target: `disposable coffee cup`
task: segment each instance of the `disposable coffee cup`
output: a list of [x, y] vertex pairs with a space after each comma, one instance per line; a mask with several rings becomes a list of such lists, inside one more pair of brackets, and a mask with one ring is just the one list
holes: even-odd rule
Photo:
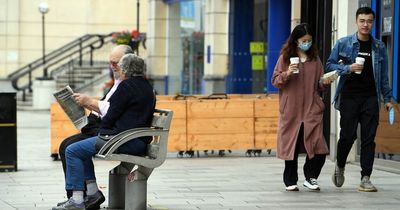
[[[362, 57], [356, 57], [356, 63], [362, 65], [364, 65], [365, 59]], [[363, 72], [361, 71], [355, 71], [356, 74], [360, 74]]]
[[[290, 59], [290, 63], [293, 64], [299, 64], [299, 57], [291, 57]], [[294, 71], [293, 72], [294, 74], [298, 74], [299, 73], [299, 69], [298, 68]]]

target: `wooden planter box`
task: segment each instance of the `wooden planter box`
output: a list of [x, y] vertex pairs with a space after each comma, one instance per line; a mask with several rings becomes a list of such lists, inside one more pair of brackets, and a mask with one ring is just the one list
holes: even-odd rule
[[60, 145], [63, 140], [72, 135], [76, 134], [80, 132], [80, 130], [76, 129], [72, 122], [71, 121], [62, 109], [58, 102], [57, 104], [57, 102], [51, 104], [50, 112], [51, 122], [51, 146], [50, 150], [52, 156], [58, 154]]
[[[278, 96], [274, 95], [262, 96], [254, 94], [236, 94], [232, 95], [228, 95], [228, 99], [198, 99], [206, 96], [187, 97], [176, 101], [173, 96], [157, 96], [157, 101], [156, 108], [173, 110], [174, 113], [168, 140], [168, 151], [210, 150], [217, 150], [258, 149], [275, 149], [278, 121]], [[51, 154], [58, 154], [59, 144], [66, 138], [79, 132], [62, 110], [58, 103], [53, 103], [51, 107]]]
[[389, 115], [384, 106], [382, 105], [381, 104], [380, 117], [379, 124], [375, 140], [376, 144], [376, 152], [382, 153], [393, 154], [399, 154], [400, 152], [400, 104], [394, 104], [395, 117], [395, 121], [393, 125], [390, 125], [389, 120]]
[[187, 129], [186, 101], [182, 100], [159, 100], [157, 96], [156, 107], [160, 109], [168, 109], [174, 111], [169, 134], [168, 143], [168, 151], [187, 151], [187, 134], [186, 127]]
[[253, 148], [254, 142], [254, 105], [253, 100], [245, 100], [241, 99], [237, 100], [223, 99], [219, 99], [215, 100], [187, 100], [187, 126], [188, 150], [208, 150], [239, 149], [246, 149]]
[[279, 116], [279, 100], [278, 95], [270, 95], [265, 98], [259, 99], [254, 99], [255, 107], [255, 138], [255, 142], [254, 149], [275, 149], [277, 145], [277, 136]]

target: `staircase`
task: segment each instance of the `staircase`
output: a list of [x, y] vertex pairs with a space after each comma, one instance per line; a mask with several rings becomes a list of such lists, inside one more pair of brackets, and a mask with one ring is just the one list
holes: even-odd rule
[[82, 92], [87, 89], [106, 81], [110, 78], [107, 59], [108, 59], [108, 54], [113, 46], [111, 42], [111, 33], [106, 35], [91, 34], [85, 35], [45, 55], [45, 62], [40, 58], [24, 66], [10, 74], [8, 78], [11, 82], [13, 87], [17, 90], [17, 109], [32, 109], [32, 81], [43, 72], [43, 78], [52, 78], [56, 80], [56, 88], [58, 89], [69, 85], [77, 92]]
[[108, 62], [102, 61], [97, 61], [91, 66], [87, 61], [83, 61], [82, 65], [79, 65], [79, 62], [76, 60], [71, 60], [66, 64], [61, 67], [60, 68], [62, 72], [57, 74], [58, 75], [53, 76], [56, 81], [56, 88], [59, 89], [68, 85], [75, 91], [81, 91], [94, 83], [94, 82], [104, 78], [109, 78]]
[[[86, 89], [96, 85], [101, 85], [110, 79], [110, 76], [108, 66], [108, 62], [102, 61], [95, 61], [93, 65], [90, 65], [88, 61], [84, 61], [81, 66], [77, 60], [72, 60], [67, 63], [59, 67], [60, 68], [52, 72], [52, 76], [56, 82], [56, 89], [60, 89], [68, 85], [76, 92], [85, 92]], [[20, 110], [27, 110], [31, 109], [32, 105], [32, 92], [28, 92], [25, 96], [25, 100], [22, 99], [22, 91], [17, 96], [17, 108]]]

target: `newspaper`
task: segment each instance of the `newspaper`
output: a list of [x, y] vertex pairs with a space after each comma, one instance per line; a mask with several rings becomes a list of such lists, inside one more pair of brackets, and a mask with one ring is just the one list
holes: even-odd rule
[[322, 78], [325, 79], [329, 79], [327, 78], [332, 79], [334, 80], [338, 78], [338, 75], [336, 70], [329, 72], [324, 74]]
[[336, 80], [337, 79], [339, 75], [338, 75], [336, 70], [334, 71], [333, 71], [326, 73], [320, 78], [320, 82], [324, 82], [324, 81], [328, 80], [332, 82]]
[[60, 90], [53, 93], [54, 96], [64, 111], [70, 119], [74, 124], [77, 129], [81, 129], [82, 128], [89, 123], [88, 122], [88, 121], [84, 108], [77, 104], [72, 95], [73, 95], [73, 91], [68, 85]]

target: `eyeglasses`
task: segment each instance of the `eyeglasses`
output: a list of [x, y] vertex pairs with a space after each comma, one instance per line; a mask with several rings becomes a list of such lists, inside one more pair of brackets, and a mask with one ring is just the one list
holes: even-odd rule
[[109, 61], [110, 66], [114, 68], [118, 68], [119, 66], [118, 67], [118, 62], [113, 61]]
[[372, 25], [373, 24], [373, 20], [370, 20], [360, 19], [359, 22], [362, 26], [363, 25], [367, 24], [368, 25]]

